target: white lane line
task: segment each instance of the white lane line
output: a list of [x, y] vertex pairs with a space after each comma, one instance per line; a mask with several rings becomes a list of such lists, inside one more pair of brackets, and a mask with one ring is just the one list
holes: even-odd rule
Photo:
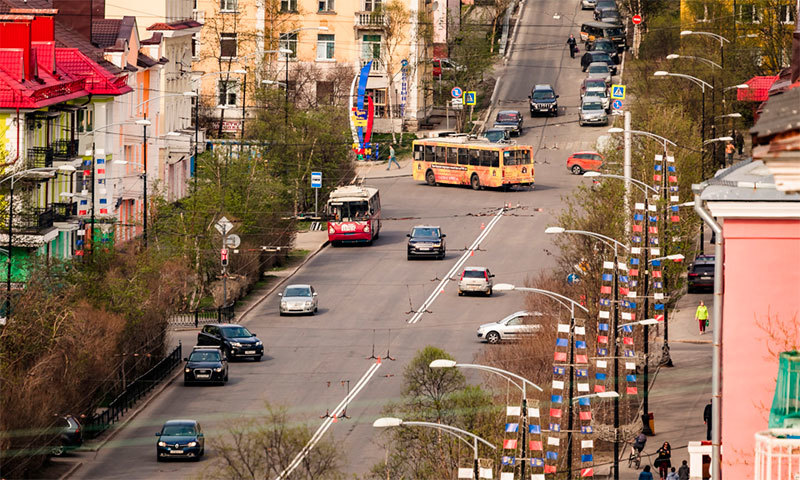
[[483, 240], [487, 237], [489, 233], [502, 217], [505, 209], [501, 208], [487, 225], [481, 233], [459, 259], [440, 282], [435, 289], [406, 323], [412, 324], [417, 323], [443, 290], [452, 277], [466, 262], [473, 250], [478, 247]]
[[354, 388], [345, 397], [333, 410], [331, 416], [327, 417], [302, 449], [291, 462], [279, 475], [275, 480], [282, 480], [288, 477], [301, 463], [323, 436], [333, 423], [333, 419], [341, 415], [345, 410], [348, 405], [372, 378], [381, 365], [380, 359], [374, 363], [369, 368], [356, 384]]

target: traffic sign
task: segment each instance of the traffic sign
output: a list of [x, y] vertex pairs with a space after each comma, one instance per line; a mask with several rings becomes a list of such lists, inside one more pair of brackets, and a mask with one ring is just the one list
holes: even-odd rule
[[612, 102], [612, 109], [616, 110], [620, 110], [621, 109], [623, 105], [622, 101], [617, 99]]
[[220, 252], [221, 254], [221, 258], [220, 256], [222, 266], [227, 266], [228, 264], [228, 251], [226, 248], [222, 248]]
[[225, 235], [228, 231], [229, 233], [233, 228], [233, 224], [224, 216], [217, 221], [214, 226], [221, 235]]
[[231, 235], [227, 235], [225, 239], [226, 247], [234, 249], [238, 248], [241, 243], [241, 239], [238, 235], [234, 234], [229, 234]]
[[476, 104], [476, 92], [474, 91], [466, 91], [464, 95], [465, 104], [471, 106]]
[[632, 23], [635, 25], [639, 25], [642, 21], [642, 16], [638, 14], [632, 16]]
[[463, 90], [459, 87], [453, 87], [451, 91], [451, 96], [454, 98], [459, 98], [462, 96], [463, 92]]
[[611, 91], [611, 99], [621, 99], [619, 100], [625, 99], [626, 91], [626, 85], [614, 84]]
[[322, 186], [322, 172], [312, 172], [311, 175], [311, 187], [314, 188], [321, 188]]
[[567, 277], [567, 282], [571, 285], [573, 285], [580, 282], [580, 278], [577, 274], [573, 273], [570, 273]]

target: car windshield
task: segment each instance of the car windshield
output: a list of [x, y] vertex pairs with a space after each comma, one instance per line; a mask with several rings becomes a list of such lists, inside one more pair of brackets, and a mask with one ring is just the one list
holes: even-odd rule
[[613, 28], [610, 28], [606, 29], [606, 35], [609, 36], [619, 36], [623, 35], [623, 32], [621, 28], [617, 27]]
[[505, 139], [506, 135], [505, 131], [497, 130], [490, 130], [485, 133], [486, 139], [491, 142], [498, 142]]
[[600, 88], [605, 89], [606, 87], [605, 82], [602, 80], [594, 79], [590, 81], [587, 81], [585, 85], [587, 90], [593, 88]]
[[247, 328], [239, 326], [237, 327], [222, 327], [221, 329], [223, 333], [226, 338], [240, 338], [251, 337], [252, 335]]
[[465, 270], [463, 276], [466, 278], [485, 278], [485, 272], [481, 270]]
[[284, 297], [311, 297], [312, 295], [310, 288], [306, 287], [287, 287], [284, 292]]
[[196, 435], [196, 431], [194, 426], [190, 424], [177, 424], [175, 425], [165, 425], [162, 430], [161, 436], [191, 436]]
[[696, 273], [710, 274], [714, 273], [714, 265], [709, 265], [705, 264], [707, 265], [695, 265], [693, 271]]
[[603, 107], [601, 103], [593, 102], [589, 102], [591, 103], [585, 103], [583, 106], [583, 110], [590, 111], [596, 111], [603, 110]]
[[413, 229], [412, 234], [412, 238], [418, 238], [439, 239], [439, 229], [430, 227], [418, 227]]
[[518, 121], [518, 117], [516, 113], [499, 113], [497, 117], [497, 122], [514, 122]]
[[220, 361], [220, 353], [216, 351], [193, 351], [189, 357], [189, 362], [216, 362]]
[[608, 73], [608, 67], [605, 65], [594, 65], [596, 66], [591, 66], [588, 68], [588, 72], [591, 73]]
[[537, 100], [552, 100], [556, 97], [555, 96], [553, 92], [548, 90], [535, 90], [532, 95], [532, 99]]
[[589, 97], [598, 97], [598, 99], [605, 99], [607, 96], [605, 92], [606, 91], [594, 90], [589, 90], [591, 91], [587, 91], [586, 96]]
[[595, 53], [593, 56], [593, 61], [598, 62], [610, 62], [611, 60], [608, 54], [604, 52], [600, 52], [602, 53]]
[[331, 214], [333, 215], [335, 221], [342, 221], [365, 220], [369, 218], [369, 209], [367, 201], [353, 201], [351, 202], [337, 202], [329, 204]]

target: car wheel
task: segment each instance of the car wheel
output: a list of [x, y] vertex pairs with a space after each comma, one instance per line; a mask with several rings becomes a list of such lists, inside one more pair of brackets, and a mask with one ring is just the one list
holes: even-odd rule
[[687, 293], [695, 293], [696, 291], [696, 289], [690, 286], [687, 286]]
[[429, 169], [426, 173], [426, 183], [431, 186], [435, 186], [436, 184], [435, 175], [433, 171]]
[[487, 292], [487, 296], [491, 296], [492, 294], [492, 290], [490, 287], [489, 290]]
[[533, 118], [535, 117], [534, 111], [531, 111], [530, 113], [530, 117]]
[[259, 355], [255, 357], [254, 356], [254, 360], [257, 362], [261, 362], [263, 355]]
[[158, 462], [162, 462], [163, 459], [157, 454], [156, 455], [156, 461]]
[[458, 292], [459, 297], [460, 296], [463, 296], [464, 294], [465, 293], [460, 290]]
[[285, 316], [285, 313], [283, 311], [279, 311], [279, 316]]
[[51, 455], [55, 456], [59, 456], [63, 455], [65, 451], [65, 447], [62, 445], [57, 445], [52, 447], [50, 451]]
[[407, 255], [407, 260], [412, 260], [413, 258], [413, 257], [410, 253], [408, 254]]
[[575, 175], [581, 175], [583, 172], [582, 168], [578, 165], [573, 165], [571, 169], [572, 173]]
[[227, 371], [224, 378], [224, 382], [227, 382], [229, 378], [228, 376], [228, 372]]
[[471, 179], [470, 183], [473, 190], [480, 190], [481, 188], [480, 182], [479, 178], [477, 174], [473, 174], [471, 178]]
[[492, 344], [496, 344], [500, 342], [500, 334], [494, 331], [490, 331], [486, 336], [486, 339], [487, 343]]

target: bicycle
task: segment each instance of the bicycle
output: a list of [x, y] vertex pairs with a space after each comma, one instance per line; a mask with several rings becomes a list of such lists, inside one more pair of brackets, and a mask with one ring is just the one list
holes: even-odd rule
[[631, 445], [631, 451], [629, 455], [628, 462], [628, 468], [639, 469], [641, 464], [641, 458], [642, 450], [640, 450]]

